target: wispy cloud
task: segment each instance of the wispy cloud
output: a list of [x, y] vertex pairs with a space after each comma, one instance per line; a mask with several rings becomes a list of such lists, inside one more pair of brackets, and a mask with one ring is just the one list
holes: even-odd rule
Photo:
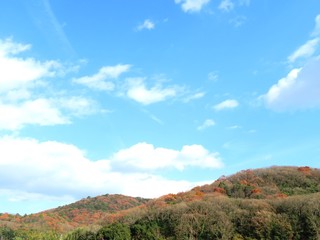
[[168, 80], [161, 75], [157, 75], [149, 78], [145, 77], [126, 77], [124, 81], [114, 81], [121, 75], [127, 72], [131, 69], [131, 65], [125, 64], [119, 64], [114, 66], [107, 66], [103, 67], [95, 74], [72, 79], [72, 82], [83, 85], [94, 90], [106, 91], [113, 92], [115, 97], [121, 97], [125, 96], [135, 101], [144, 105], [148, 105], [168, 100], [173, 98], [185, 103], [201, 98], [205, 96], [205, 92], [200, 92], [188, 91], [186, 87], [177, 85], [171, 85], [165, 86]]
[[27, 6], [29, 11], [28, 11], [31, 15], [34, 21], [35, 26], [40, 30], [47, 39], [53, 46], [57, 50], [61, 50], [69, 56], [76, 56], [75, 52], [64, 30], [65, 23], [60, 23], [58, 18], [50, 4], [51, 0], [37, 0], [35, 4], [28, 4]]
[[233, 130], [243, 128], [241, 126], [237, 125], [233, 125], [231, 126], [230, 126], [226, 129]]
[[201, 11], [204, 6], [210, 2], [210, 0], [175, 0], [176, 5], [177, 4], [181, 4], [181, 6], [184, 12], [188, 12], [192, 13], [193, 12], [197, 12]]
[[214, 82], [218, 80], [219, 76], [217, 71], [213, 71], [209, 73], [208, 76], [208, 80]]
[[150, 30], [154, 29], [155, 27], [155, 23], [149, 19], [146, 19], [143, 23], [137, 26], [137, 30], [140, 31], [145, 29]]
[[51, 23], [60, 40], [70, 52], [73, 52], [73, 49], [69, 41], [69, 40], [64, 32], [64, 31], [61, 24], [58, 21], [53, 11], [52, 10], [49, 0], [43, 0], [45, 8], [45, 11], [48, 15]]
[[51, 104], [55, 106], [60, 106], [60, 111], [64, 112], [65, 117], [66, 116], [73, 116], [80, 117], [89, 115], [94, 114], [98, 112], [104, 113], [108, 110], [100, 109], [98, 104], [93, 100], [89, 98], [78, 96], [67, 96], [69, 97], [63, 96], [65, 97], [58, 97], [50, 99]]
[[9, 38], [2, 40], [1, 38], [0, 41], [0, 56], [3, 57], [11, 55], [15, 55], [25, 51], [31, 49], [31, 45], [29, 44], [25, 44], [13, 42], [11, 38]]
[[143, 112], [151, 119], [160, 125], [164, 125], [164, 122], [162, 120], [152, 113], [145, 109], [142, 109], [142, 113]]
[[201, 125], [197, 127], [197, 130], [201, 131], [211, 127], [215, 125], [215, 122], [211, 119], [206, 119]]
[[[65, 96], [46, 89], [52, 87], [49, 80], [58, 76], [60, 77], [70, 70], [64, 68], [60, 62], [51, 60], [49, 61], [40, 61], [31, 57], [25, 58], [19, 56], [19, 54], [30, 49], [32, 45], [17, 43], [10, 39], [0, 40], [0, 63], [1, 67], [0, 76], [0, 110], [1, 114], [0, 123], [0, 129], [13, 131], [18, 130], [28, 125], [49, 126], [61, 124], [67, 124], [71, 123], [70, 117], [83, 115], [92, 113], [96, 110], [94, 102], [86, 98], [77, 96]], [[41, 89], [41, 97], [37, 92]]]
[[205, 92], [196, 92], [196, 93], [189, 95], [183, 98], [183, 102], [187, 103], [191, 101], [203, 98], [206, 94]]
[[170, 87], [163, 87], [161, 83], [157, 83], [157, 84], [149, 88], [146, 86], [144, 78], [130, 78], [128, 79], [127, 80], [127, 86], [126, 95], [127, 97], [136, 101], [144, 105], [147, 105], [167, 100], [169, 98], [175, 97], [176, 96], [178, 92], [178, 88], [174, 86]]
[[239, 0], [239, 5], [244, 6], [249, 6], [251, 2], [251, 0]]
[[239, 27], [243, 25], [247, 20], [248, 19], [244, 16], [238, 16], [234, 18], [232, 18], [229, 22], [235, 27]]
[[18, 54], [27, 50], [31, 48], [31, 45], [27, 44], [15, 43], [10, 39], [0, 40], [0, 64], [2, 67], [0, 73], [0, 92], [6, 92], [13, 89], [30, 87], [37, 82], [46, 77], [50, 77], [55, 74], [57, 69], [60, 65], [57, 61], [49, 61], [41, 62], [36, 60], [32, 58], [28, 58], [24, 59], [16, 56]]
[[296, 50], [288, 57], [288, 61], [291, 63], [295, 62], [297, 59], [302, 58], [308, 58], [312, 56], [313, 56], [320, 44], [320, 15], [317, 15], [315, 19], [315, 26], [311, 34], [311, 35], [313, 38], [309, 40], [304, 44], [301, 46]]
[[297, 59], [302, 58], [307, 58], [313, 55], [315, 52], [318, 46], [319, 46], [320, 38], [315, 38], [308, 41], [297, 49], [297, 50], [288, 57], [288, 61], [291, 62], [295, 62]]
[[232, 11], [234, 9], [235, 5], [232, 1], [233, 0], [222, 0], [220, 3], [218, 8], [223, 11], [228, 12]]
[[218, 104], [216, 104], [213, 108], [214, 110], [219, 111], [226, 109], [230, 109], [238, 107], [239, 104], [238, 101], [237, 101], [233, 99], [230, 99], [226, 100]]
[[110, 80], [118, 78], [120, 75], [128, 71], [130, 71], [129, 70], [131, 66], [127, 64], [123, 65], [121, 64], [117, 64], [119, 65], [111, 66], [106, 66], [101, 68], [96, 74], [89, 76], [84, 76], [79, 78], [73, 79], [73, 82], [76, 83], [84, 85], [92, 89], [104, 91], [110, 91], [114, 90], [115, 86], [115, 84], [111, 81]]
[[319, 36], [320, 34], [320, 14], [316, 16], [315, 21], [315, 26], [313, 31], [311, 35], [312, 36]]

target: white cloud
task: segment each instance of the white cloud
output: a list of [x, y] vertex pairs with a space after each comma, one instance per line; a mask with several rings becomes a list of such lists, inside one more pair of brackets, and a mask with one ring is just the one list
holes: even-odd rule
[[265, 96], [265, 100], [266, 100], [268, 105], [269, 105], [278, 99], [282, 92], [286, 90], [286, 89], [290, 89], [295, 83], [297, 77], [301, 69], [294, 69], [290, 71], [290, 72], [287, 76], [279, 80], [277, 84], [273, 85]]
[[233, 130], [243, 128], [241, 126], [237, 125], [232, 125], [234, 126], [229, 126], [228, 128], [229, 130]]
[[300, 46], [297, 50], [288, 57], [288, 61], [291, 62], [295, 62], [297, 59], [302, 58], [307, 58], [312, 56], [315, 52], [318, 46], [319, 46], [320, 40], [319, 38], [314, 38], [314, 39], [307, 41], [304, 45]]
[[129, 70], [131, 66], [127, 64], [126, 65], [118, 64], [119, 65], [111, 66], [106, 66], [101, 68], [98, 73], [95, 74], [91, 76], [86, 76], [79, 78], [73, 80], [73, 82], [84, 85], [88, 87], [93, 89], [106, 91], [110, 91], [114, 90], [115, 86], [115, 84], [111, 81], [109, 80], [118, 78], [120, 75], [128, 71], [130, 71]]
[[7, 38], [9, 39], [1, 40], [0, 38], [0, 55], [1, 57], [11, 55], [15, 55], [19, 53], [30, 49], [31, 47], [31, 45], [30, 44], [26, 44], [16, 43], [11, 40], [13, 39]]
[[234, 9], [234, 3], [230, 0], [222, 0], [218, 8], [223, 11], [228, 12], [229, 12]]
[[183, 102], [187, 103], [193, 100], [195, 100], [203, 98], [206, 94], [205, 92], [198, 92], [191, 95], [187, 96], [183, 99]]
[[[90, 195], [92, 196], [109, 193], [116, 193], [134, 196], [149, 197], [157, 197], [169, 193], [175, 193], [187, 190], [199, 184], [198, 182], [192, 182], [181, 180], [171, 180], [158, 175], [149, 173], [149, 171], [161, 168], [176, 168], [181, 170], [188, 166], [216, 168], [223, 166], [218, 153], [211, 153], [200, 145], [183, 146], [180, 151], [163, 148], [156, 148], [152, 145], [144, 143], [137, 144], [127, 149], [121, 150], [114, 154], [111, 159], [92, 161], [85, 156], [85, 152], [73, 145], [54, 141], [41, 142], [34, 139], [5, 136], [0, 138], [0, 180], [1, 184], [0, 193], [5, 193], [9, 201], [18, 201], [58, 199], [77, 199]], [[126, 170], [120, 172], [121, 167]]]
[[136, 101], [142, 104], [147, 105], [158, 102], [164, 101], [177, 95], [178, 89], [175, 87], [169, 87], [165, 88], [160, 84], [159, 83], [155, 85], [149, 89], [146, 86], [143, 78], [130, 78], [128, 79], [127, 80], [127, 89], [126, 93], [127, 97]]
[[291, 70], [287, 76], [279, 80], [276, 84], [272, 86], [266, 94], [260, 97], [265, 103], [268, 108], [279, 111], [311, 108], [320, 107], [320, 83], [319, 79], [320, 73], [320, 58], [316, 58], [309, 61], [304, 67]]
[[152, 144], [144, 143], [139, 143], [127, 149], [122, 150], [116, 153], [112, 158], [112, 164], [123, 166], [126, 168], [135, 168], [141, 170], [153, 170], [167, 168], [174, 168], [180, 170], [190, 166], [194, 167], [209, 168], [219, 168], [223, 165], [218, 153], [212, 153], [207, 150], [201, 145], [189, 145], [183, 146], [180, 151], [170, 149], [162, 148], [155, 148]]
[[[71, 122], [69, 116], [80, 116], [95, 112], [96, 108], [94, 102], [86, 98], [73, 96], [63, 97], [53, 86], [54, 84], [49, 81], [49, 78], [62, 77], [69, 71], [74, 72], [75, 65], [64, 67], [58, 61], [39, 61], [33, 58], [21, 57], [15, 56], [18, 54], [30, 49], [32, 45], [13, 42], [11, 39], [0, 40], [0, 64], [1, 68], [0, 75], [0, 130], [18, 130], [27, 125], [33, 125], [48, 126], [60, 124], [67, 124]], [[116, 76], [116, 72], [110, 74], [110, 76]]]
[[98, 107], [96, 102], [90, 99], [83, 97], [76, 96], [72, 96], [70, 97], [65, 97], [61, 98], [51, 99], [51, 101], [54, 105], [55, 106], [59, 106], [61, 110], [63, 110], [69, 112], [65, 115], [71, 115], [79, 117], [82, 116], [89, 115], [95, 113], [99, 111], [103, 112], [105, 110], [99, 110], [99, 107]]
[[21, 91], [11, 91], [3, 97], [6, 101], [0, 101], [0, 110], [1, 114], [0, 123], [0, 130], [18, 130], [28, 125], [50, 126], [64, 124], [71, 124], [71, 116], [79, 117], [92, 114], [98, 112], [99, 108], [93, 100], [77, 96], [54, 98], [31, 98], [31, 93], [20, 90]]
[[292, 69], [287, 76], [282, 78], [269, 89], [267, 93], [259, 97], [260, 101], [262, 99], [266, 106], [271, 109], [276, 111], [297, 110], [299, 109], [320, 108], [320, 84], [319, 80], [320, 70], [320, 56], [312, 58], [320, 44], [320, 37], [318, 37], [320, 29], [320, 14], [315, 19], [316, 24], [313, 33], [311, 34], [314, 38], [308, 41], [288, 57], [288, 62], [293, 63], [300, 58], [306, 58], [304, 66]]
[[320, 34], [320, 15], [317, 15], [315, 19], [315, 23], [316, 23], [315, 27], [312, 33], [312, 36], [319, 36]]
[[29, 100], [22, 103], [16, 104], [5, 104], [0, 102], [0, 110], [1, 114], [0, 123], [0, 129], [12, 130], [16, 130], [21, 128], [27, 124], [35, 124], [43, 126], [71, 123], [67, 118], [63, 116], [61, 112], [46, 99], [37, 99], [35, 100]]
[[201, 11], [201, 10], [204, 6], [210, 2], [210, 0], [175, 0], [176, 5], [177, 4], [181, 4], [182, 8], [184, 12], [197, 12]]
[[49, 61], [43, 62], [37, 61], [32, 58], [19, 58], [14, 56], [31, 48], [31, 46], [18, 43], [14, 43], [11, 39], [1, 40], [0, 38], [0, 64], [1, 68], [0, 75], [0, 94], [14, 89], [23, 89], [32, 86], [35, 82], [40, 80], [45, 77], [50, 77], [54, 76], [56, 68], [60, 66], [59, 62], [53, 61]]
[[122, 190], [122, 194], [131, 196], [151, 198], [158, 197], [170, 193], [176, 193], [189, 190], [193, 187], [197, 186], [202, 183], [196, 182], [191, 182], [183, 180], [170, 180], [165, 178], [158, 175], [144, 174], [134, 174], [128, 175], [118, 174], [118, 176], [115, 180], [119, 181], [119, 185], [121, 185]]
[[138, 30], [140, 31], [145, 29], [150, 30], [154, 29], [155, 27], [154, 21], [153, 23], [150, 19], [146, 19], [143, 23], [138, 26], [137, 29]]
[[237, 101], [233, 99], [230, 99], [226, 100], [220, 103], [215, 105], [213, 108], [214, 110], [219, 111], [225, 109], [229, 109], [237, 107], [239, 105], [238, 101]]
[[7, 101], [10, 102], [17, 102], [17, 101], [30, 99], [32, 97], [32, 93], [27, 89], [14, 89], [16, 90], [11, 90], [7, 92], [8, 93], [2, 95], [2, 98]]
[[203, 130], [213, 126], [215, 125], [215, 122], [211, 119], [207, 119], [203, 122], [204, 123], [197, 127], [199, 128], [196, 129], [200, 130]]
[[[9, 202], [13, 203], [16, 202], [35, 201], [39, 200], [44, 201], [66, 201], [69, 203], [76, 200], [76, 199], [66, 195], [67, 196], [58, 196], [60, 197], [49, 196], [37, 193], [31, 193], [21, 190], [1, 189], [0, 190], [0, 194], [1, 196], [6, 196]], [[3, 199], [5, 197], [1, 198]]]
[[62, 195], [68, 194], [69, 191], [74, 194], [81, 191], [81, 186], [85, 189], [93, 188], [93, 191], [104, 183], [98, 181], [104, 178], [103, 171], [109, 171], [110, 167], [108, 161], [103, 160], [92, 162], [85, 158], [83, 151], [72, 145], [52, 141], [40, 142], [34, 139], [22, 139], [10, 137], [1, 137], [0, 144], [2, 147], [0, 162], [1, 182], [7, 182], [6, 186], [2, 185], [3, 188], [14, 189], [18, 189], [30, 192], [45, 194], [58, 193]]
[[296, 50], [288, 57], [288, 61], [292, 63], [296, 61], [297, 59], [302, 58], [308, 58], [313, 56], [319, 46], [320, 42], [320, 36], [319, 38], [320, 32], [320, 15], [317, 15], [315, 19], [315, 26], [313, 31], [311, 34], [312, 38], [313, 36], [314, 38], [309, 40], [304, 44], [301, 46]]

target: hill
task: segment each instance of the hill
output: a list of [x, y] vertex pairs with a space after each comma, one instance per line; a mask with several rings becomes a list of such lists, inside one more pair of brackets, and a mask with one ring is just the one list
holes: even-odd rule
[[[111, 239], [105, 237], [114, 234], [126, 235], [131, 237], [113, 239], [320, 239], [320, 169], [305, 167], [272, 167], [268, 168], [242, 171], [230, 176], [223, 176], [211, 184], [193, 188], [189, 191], [176, 194], [169, 194], [156, 199], [133, 198], [121, 195], [106, 195], [84, 199], [69, 205], [22, 217], [15, 215], [1, 214], [0, 219], [0, 224], [5, 225], [19, 233], [23, 232], [29, 234], [31, 228], [41, 232], [67, 233], [64, 239], [89, 239], [89, 235], [94, 239]], [[86, 229], [79, 230], [79, 226]]]
[[10, 226], [16, 229], [16, 228], [48, 230], [54, 230], [60, 232], [65, 232], [83, 226], [90, 226], [93, 228], [99, 227], [105, 218], [112, 219], [112, 217], [117, 216], [118, 211], [123, 211], [129, 209], [135, 209], [136, 207], [143, 206], [149, 199], [131, 197], [118, 194], [107, 194], [102, 196], [92, 197], [88, 197], [74, 203], [45, 211], [39, 213], [22, 216], [6, 214], [0, 214], [0, 225]]
[[252, 170], [252, 169], [242, 171], [230, 176], [222, 176], [217, 180], [211, 184], [196, 187], [191, 190], [190, 191], [176, 194], [169, 194], [153, 200], [148, 203], [163, 205], [162, 203], [169, 204], [173, 204], [183, 202], [187, 202], [204, 199], [216, 196], [225, 196], [231, 198], [240, 198], [249, 199], [247, 198], [260, 199], [285, 198], [289, 196], [306, 194], [320, 192], [320, 169], [305, 167], [271, 167]]

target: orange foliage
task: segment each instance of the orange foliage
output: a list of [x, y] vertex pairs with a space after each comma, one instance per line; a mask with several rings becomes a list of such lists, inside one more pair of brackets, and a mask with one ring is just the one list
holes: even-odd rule
[[172, 202], [176, 200], [176, 195], [174, 194], [166, 194], [168, 195], [164, 195], [164, 196], [159, 199], [161, 199], [167, 203], [168, 203]]
[[11, 216], [7, 213], [5, 213], [0, 216], [0, 220], [10, 220]]
[[226, 194], [226, 193], [225, 189], [219, 187], [215, 187], [214, 189], [214, 193], [215, 192], [222, 194]]
[[307, 166], [303, 166], [305, 167], [299, 167], [298, 170], [299, 171], [305, 174], [310, 174], [311, 172], [311, 168]]
[[251, 191], [253, 195], [254, 194], [260, 194], [261, 193], [261, 189], [260, 188], [256, 188]]
[[288, 195], [283, 193], [280, 193], [276, 194], [276, 197], [279, 198], [287, 198], [288, 196]]
[[243, 185], [249, 185], [247, 180], [240, 180], [240, 184]]

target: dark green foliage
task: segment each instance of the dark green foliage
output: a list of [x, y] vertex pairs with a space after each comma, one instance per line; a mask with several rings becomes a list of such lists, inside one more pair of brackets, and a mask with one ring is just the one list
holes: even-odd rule
[[287, 239], [292, 239], [293, 235], [293, 232], [292, 227], [288, 218], [287, 215], [283, 214], [276, 214], [278, 215], [274, 215], [270, 226], [270, 239], [278, 240]]
[[280, 214], [284, 215], [285, 214], [289, 220], [289, 224], [292, 226], [293, 239], [320, 239], [320, 193], [297, 196], [286, 199], [276, 201], [272, 201], [271, 204], [275, 207], [275, 211]]
[[121, 223], [114, 223], [112, 224], [111, 224], [101, 228], [98, 232], [97, 235], [97, 239], [100, 240], [129, 240], [131, 239], [130, 230], [129, 226], [125, 225]]
[[139, 220], [131, 226], [130, 231], [131, 229], [131, 233], [132, 239], [137, 240], [158, 240], [163, 239], [161, 236], [160, 232], [160, 228], [155, 220], [149, 220], [146, 218]]
[[176, 230], [176, 236], [180, 239], [229, 239], [233, 235], [234, 229], [231, 221], [226, 212], [222, 208], [223, 203], [208, 201], [197, 201], [187, 205], [185, 211], [179, 218], [179, 224]]
[[0, 240], [13, 240], [15, 237], [15, 232], [10, 228], [6, 226], [2, 227], [0, 229]]
[[96, 234], [88, 230], [82, 229], [77, 229], [67, 234], [63, 239], [66, 240], [96, 240]]

